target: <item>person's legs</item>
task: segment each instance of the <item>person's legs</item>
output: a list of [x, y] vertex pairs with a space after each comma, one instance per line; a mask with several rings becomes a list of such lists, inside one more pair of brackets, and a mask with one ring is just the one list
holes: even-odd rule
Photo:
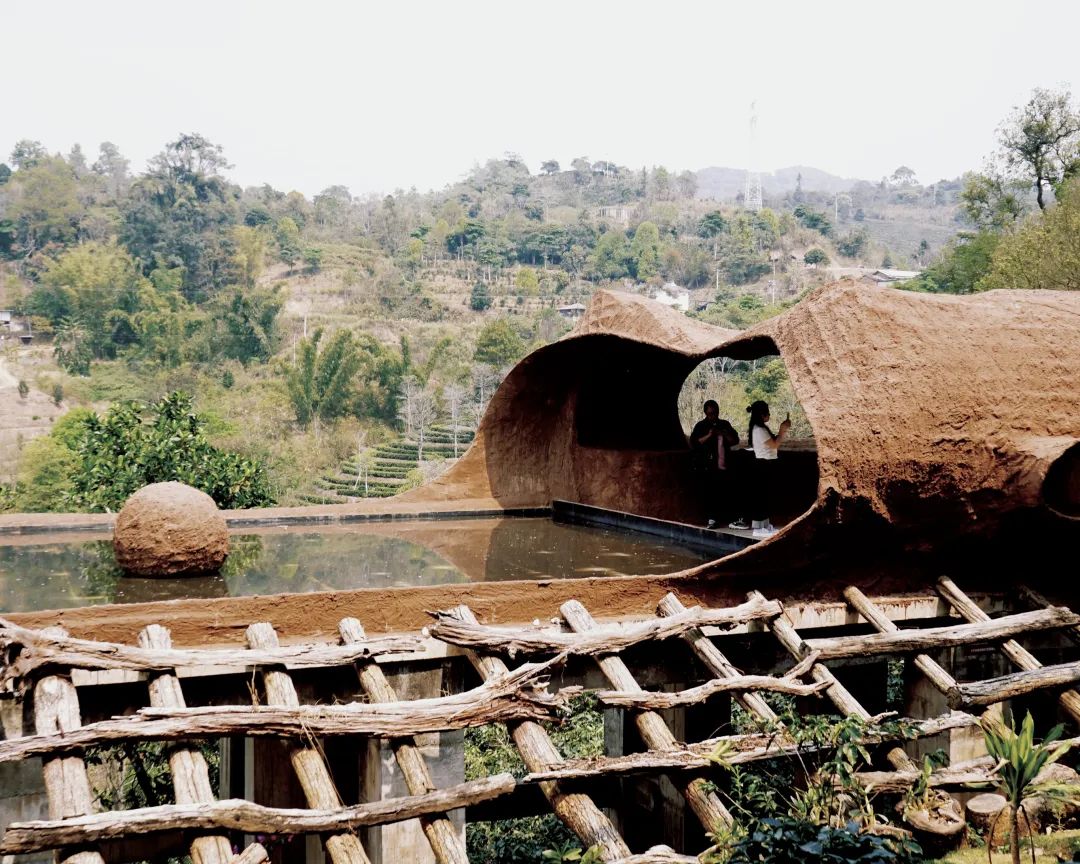
[[751, 491], [751, 527], [758, 530], [764, 526], [764, 520], [767, 518], [765, 488], [767, 468], [766, 464], [767, 460], [760, 459], [755, 457], [752, 462], [750, 487]]
[[717, 525], [718, 513], [717, 506], [718, 470], [703, 470], [698, 473], [700, 488], [700, 499], [704, 512], [706, 526], [711, 528]]
[[754, 528], [764, 537], [774, 533], [776, 529], [771, 525], [771, 510], [773, 503], [773, 494], [775, 479], [776, 460], [759, 460], [757, 491], [760, 496]]

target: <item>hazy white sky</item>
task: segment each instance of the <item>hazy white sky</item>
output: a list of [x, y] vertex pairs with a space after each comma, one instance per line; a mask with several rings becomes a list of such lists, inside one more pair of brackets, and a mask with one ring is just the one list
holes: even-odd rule
[[747, 164], [749, 104], [758, 102], [760, 168], [807, 164], [844, 176], [876, 179], [907, 163], [925, 183], [978, 167], [993, 148], [995, 126], [1037, 86], [1072, 86], [1080, 76], [1080, 56], [1068, 42], [1080, 28], [1080, 3], [1074, 0], [887, 2], [761, 2], [661, 2], [428, 2], [299, 0], [142, 2], [50, 0], [0, 4], [0, 161], [18, 138], [30, 137], [64, 153], [78, 140], [91, 161], [103, 139], [115, 142], [137, 170], [179, 132], [199, 132], [225, 148], [235, 181], [314, 193], [332, 184], [346, 184], [354, 194], [444, 186], [489, 157], [517, 151], [534, 172], [544, 159], [600, 158], [635, 167], [663, 164], [675, 170]]

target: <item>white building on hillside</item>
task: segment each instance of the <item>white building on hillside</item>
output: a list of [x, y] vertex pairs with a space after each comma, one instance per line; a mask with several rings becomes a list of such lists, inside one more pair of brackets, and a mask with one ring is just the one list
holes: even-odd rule
[[914, 279], [920, 275], [922, 271], [912, 271], [892, 269], [878, 269], [863, 277], [863, 280], [874, 284], [888, 286], [900, 284]]
[[690, 294], [688, 290], [679, 286], [673, 282], [668, 282], [660, 288], [656, 289], [653, 299], [667, 306], [678, 309], [686, 313], [689, 310], [690, 302]]

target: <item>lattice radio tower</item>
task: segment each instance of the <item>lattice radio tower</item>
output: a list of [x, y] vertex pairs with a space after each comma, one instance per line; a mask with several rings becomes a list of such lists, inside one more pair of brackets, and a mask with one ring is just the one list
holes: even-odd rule
[[758, 169], [758, 140], [756, 102], [752, 102], [750, 108], [749, 143], [749, 156], [744, 195], [744, 204], [747, 209], [756, 212], [763, 208], [761, 175]]

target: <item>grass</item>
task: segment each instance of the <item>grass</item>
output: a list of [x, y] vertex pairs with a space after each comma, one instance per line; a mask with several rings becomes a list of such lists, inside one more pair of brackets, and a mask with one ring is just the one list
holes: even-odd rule
[[[1080, 830], [1056, 831], [1048, 835], [1042, 834], [1035, 836], [1036, 863], [1067, 861], [1074, 857], [1080, 850]], [[928, 860], [925, 864], [984, 864], [988, 861], [986, 848], [966, 848], [958, 850], [940, 858]], [[1007, 850], [993, 852], [991, 860], [992, 864], [1009, 864], [1011, 857]], [[1025, 843], [1022, 849], [1022, 860], [1030, 862], [1030, 847]]]

